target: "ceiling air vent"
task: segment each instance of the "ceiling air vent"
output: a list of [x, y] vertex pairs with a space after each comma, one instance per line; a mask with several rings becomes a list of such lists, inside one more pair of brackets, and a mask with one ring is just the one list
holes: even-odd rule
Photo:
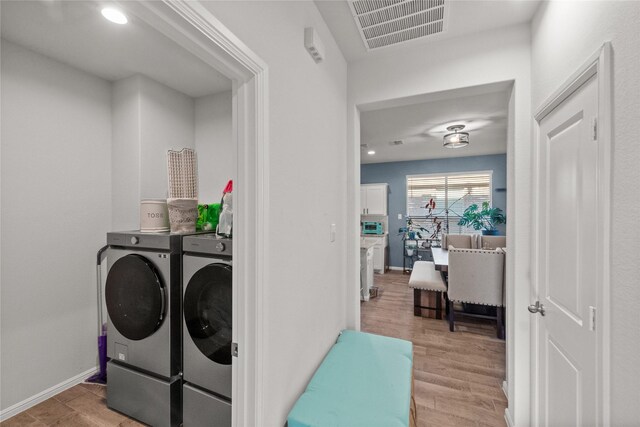
[[348, 0], [349, 5], [358, 29], [367, 49], [371, 50], [401, 43], [431, 35], [443, 32], [444, 28], [445, 0]]
[[390, 141], [390, 145], [395, 146], [402, 145], [404, 144], [403, 140], [393, 140], [395, 141]]

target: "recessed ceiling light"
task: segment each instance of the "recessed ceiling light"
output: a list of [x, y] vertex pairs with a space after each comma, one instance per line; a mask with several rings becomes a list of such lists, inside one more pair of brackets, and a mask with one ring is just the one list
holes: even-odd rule
[[120, 11], [114, 8], [107, 7], [101, 10], [103, 17], [112, 22], [118, 24], [126, 24], [128, 21], [127, 17]]
[[371, 150], [366, 154], [371, 155], [375, 155], [375, 151], [373, 150]]

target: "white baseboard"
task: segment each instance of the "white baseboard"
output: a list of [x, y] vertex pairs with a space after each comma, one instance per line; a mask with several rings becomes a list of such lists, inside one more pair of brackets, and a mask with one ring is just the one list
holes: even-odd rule
[[508, 408], [505, 408], [504, 418], [507, 425], [507, 427], [514, 427], [514, 424], [510, 413]]
[[55, 395], [80, 383], [98, 371], [96, 368], [92, 368], [75, 376], [49, 388], [39, 393], [20, 402], [0, 411], [0, 422], [8, 419], [50, 398]]
[[402, 267], [388, 266], [389, 270], [402, 271], [403, 269]]

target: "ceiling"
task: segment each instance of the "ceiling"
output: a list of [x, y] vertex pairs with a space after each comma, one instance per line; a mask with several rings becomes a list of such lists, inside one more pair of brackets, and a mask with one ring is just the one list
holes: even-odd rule
[[92, 1], [1, 1], [1, 32], [2, 38], [110, 81], [115, 81], [136, 74], [144, 75], [194, 98], [232, 89], [231, 81], [177, 44], [139, 19], [128, 14], [129, 24], [118, 25], [105, 20], [100, 13], [101, 3]]
[[[386, 101], [361, 108], [361, 144], [366, 144], [367, 148], [361, 148], [361, 160], [362, 164], [497, 154], [506, 153], [508, 106], [511, 84], [505, 82]], [[349, 62], [392, 55], [403, 50], [419, 50], [424, 44], [452, 38], [467, 36], [481, 32], [529, 22], [540, 4], [540, 0], [445, 0], [444, 28], [442, 32], [384, 47], [367, 50], [357, 27], [352, 10], [347, 0], [314, 0], [345, 58]], [[447, 149], [442, 146], [442, 138], [448, 132], [445, 127], [461, 123], [470, 134], [470, 145], [460, 149]], [[401, 0], [376, 0], [364, 8], [388, 8], [390, 12]], [[411, 3], [422, 0], [403, 0], [411, 12]], [[393, 145], [391, 141], [403, 140], [403, 145]], [[374, 150], [376, 155], [367, 155], [368, 150]], [[430, 3], [437, 6], [442, 2]]]
[[453, 38], [498, 28], [529, 22], [540, 4], [539, 0], [445, 0], [444, 32], [385, 47], [367, 51], [355, 23], [349, 4], [346, 0], [315, 0], [315, 3], [334, 37], [346, 60], [350, 62], [372, 57], [387, 55], [402, 49], [411, 49], [426, 43], [449, 38]]
[[[367, 148], [361, 148], [361, 164], [430, 159], [497, 154], [506, 153], [507, 139], [508, 105], [511, 89], [511, 83], [505, 82], [441, 92], [403, 99], [399, 99], [380, 104], [361, 112], [360, 122], [361, 130], [361, 144], [366, 144]], [[443, 148], [443, 137], [447, 132], [446, 127], [454, 124], [464, 124], [469, 134], [470, 143], [467, 147], [456, 149]], [[402, 140], [403, 145], [392, 145], [391, 141]], [[374, 150], [376, 155], [367, 155], [368, 150]]]

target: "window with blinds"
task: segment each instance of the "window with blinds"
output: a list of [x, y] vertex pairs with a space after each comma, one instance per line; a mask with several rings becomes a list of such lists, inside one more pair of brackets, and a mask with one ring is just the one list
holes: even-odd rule
[[442, 220], [442, 231], [450, 234], [469, 233], [481, 233], [472, 228], [464, 227], [457, 224], [465, 209], [472, 204], [480, 205], [485, 201], [491, 203], [492, 171], [483, 172], [442, 174], [414, 175], [407, 176], [407, 216], [418, 219], [423, 218], [429, 213], [425, 207], [432, 198], [435, 202], [436, 206], [432, 213]]

